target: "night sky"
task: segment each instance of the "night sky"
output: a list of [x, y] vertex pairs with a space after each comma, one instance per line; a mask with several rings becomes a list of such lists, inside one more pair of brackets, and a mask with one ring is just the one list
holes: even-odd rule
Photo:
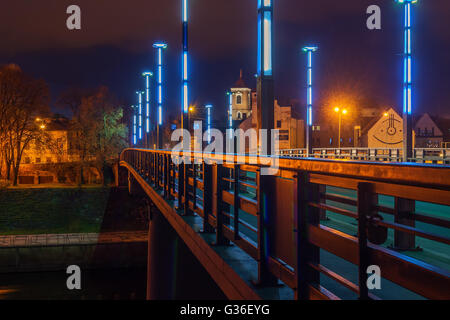
[[[174, 115], [179, 111], [181, 96], [181, 0], [69, 0], [0, 0], [0, 64], [16, 63], [33, 76], [44, 79], [50, 84], [53, 103], [61, 91], [69, 86], [88, 87], [107, 85], [127, 104], [135, 103], [135, 90], [144, 86], [144, 78], [140, 76], [142, 71], [153, 69], [155, 60], [152, 45], [157, 39], [168, 42], [166, 80], [167, 107]], [[304, 105], [306, 100], [305, 57], [300, 50], [303, 45], [316, 44], [320, 48], [315, 58], [315, 88], [317, 105], [324, 107], [340, 104], [374, 107], [393, 107], [399, 110], [402, 103], [402, 54], [403, 50], [402, 9], [394, 0], [275, 0], [275, 95], [282, 100], [297, 99]], [[237, 80], [242, 67], [247, 83], [255, 87], [257, 28], [256, 0], [190, 0], [190, 23], [189, 27], [191, 64], [191, 102], [201, 105], [211, 103], [223, 109], [226, 103], [225, 91]], [[428, 111], [434, 114], [450, 114], [450, 0], [421, 0], [415, 7], [413, 48], [415, 61], [414, 74], [416, 111], [421, 112]], [[82, 31], [69, 31], [66, 27], [66, 8], [72, 4], [80, 5], [82, 12]], [[380, 5], [382, 12], [382, 31], [371, 31], [366, 28], [367, 7], [373, 4]]]

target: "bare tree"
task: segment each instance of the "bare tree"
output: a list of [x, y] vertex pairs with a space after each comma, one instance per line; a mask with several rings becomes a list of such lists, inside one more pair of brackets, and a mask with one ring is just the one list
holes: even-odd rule
[[40, 140], [44, 134], [37, 124], [35, 120], [36, 116], [45, 114], [49, 112], [48, 103], [48, 88], [44, 81], [40, 80], [36, 80], [28, 76], [16, 65], [8, 65], [0, 68], [0, 124], [2, 151], [6, 172], [7, 179], [12, 179], [13, 185], [17, 185], [19, 170], [24, 150], [33, 140]]

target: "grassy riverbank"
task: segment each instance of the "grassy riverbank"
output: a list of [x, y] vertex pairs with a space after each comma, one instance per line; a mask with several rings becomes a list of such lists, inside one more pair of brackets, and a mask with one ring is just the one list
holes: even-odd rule
[[0, 190], [0, 234], [6, 235], [23, 234], [68, 233], [84, 233], [99, 232], [107, 205], [110, 188], [94, 187], [79, 188], [75, 187], [50, 187], [48, 188], [9, 188]]

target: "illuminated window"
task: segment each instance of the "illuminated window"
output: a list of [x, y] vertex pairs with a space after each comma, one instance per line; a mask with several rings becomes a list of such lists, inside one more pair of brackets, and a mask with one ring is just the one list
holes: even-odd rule
[[237, 95], [236, 99], [236, 103], [237, 105], [241, 105], [242, 103], [242, 95], [240, 94], [238, 95]]

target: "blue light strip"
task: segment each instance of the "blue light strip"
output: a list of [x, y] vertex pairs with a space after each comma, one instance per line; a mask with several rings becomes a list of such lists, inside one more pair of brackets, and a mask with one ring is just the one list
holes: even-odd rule
[[229, 129], [232, 129], [233, 127], [233, 120], [232, 116], [233, 110], [233, 104], [232, 106], [233, 101], [233, 97], [231, 93], [229, 93]]
[[404, 71], [403, 104], [403, 112], [408, 114], [412, 114], [412, 61], [411, 38], [411, 1], [405, 1], [404, 4], [404, 26], [405, 30], [404, 35]]
[[149, 73], [145, 73], [146, 81], [146, 127], [146, 132], [149, 133], [150, 131], [150, 75]]
[[133, 110], [133, 144], [136, 145], [137, 143], [137, 119], [136, 110], [135, 106], [131, 106], [131, 107]]
[[313, 52], [317, 51], [318, 47], [305, 47], [304, 46], [303, 51], [307, 53], [307, 61], [308, 59], [307, 66], [307, 125], [312, 127], [313, 121], [312, 109], [313, 101], [312, 78], [312, 56]]
[[163, 110], [162, 112], [163, 99], [162, 78], [163, 78], [162, 74], [163, 68], [162, 64], [163, 60], [162, 56], [163, 54], [163, 49], [167, 49], [167, 44], [163, 43], [156, 43], [152, 46], [157, 49], [157, 68], [158, 72], [157, 79], [157, 97], [158, 115], [157, 122], [160, 127], [163, 123]]
[[212, 105], [208, 105], [204, 107], [208, 108], [207, 109], [207, 142], [210, 143], [211, 143], [211, 110], [213, 106]]
[[182, 101], [182, 106], [183, 113], [187, 114], [189, 107], [189, 100], [188, 96], [189, 92], [188, 83], [188, 0], [182, 0], [182, 4], [183, 10], [182, 14], [183, 20], [183, 45], [182, 68], [182, 78], [183, 83], [182, 96], [183, 96]]
[[142, 94], [144, 94], [140, 91], [137, 92], [138, 98], [138, 137], [140, 141], [142, 138], [142, 124], [143, 120], [142, 109]]
[[257, 68], [258, 76], [265, 76], [269, 77], [273, 75], [272, 68], [272, 29], [273, 7], [272, 0], [258, 0], [258, 64]]

